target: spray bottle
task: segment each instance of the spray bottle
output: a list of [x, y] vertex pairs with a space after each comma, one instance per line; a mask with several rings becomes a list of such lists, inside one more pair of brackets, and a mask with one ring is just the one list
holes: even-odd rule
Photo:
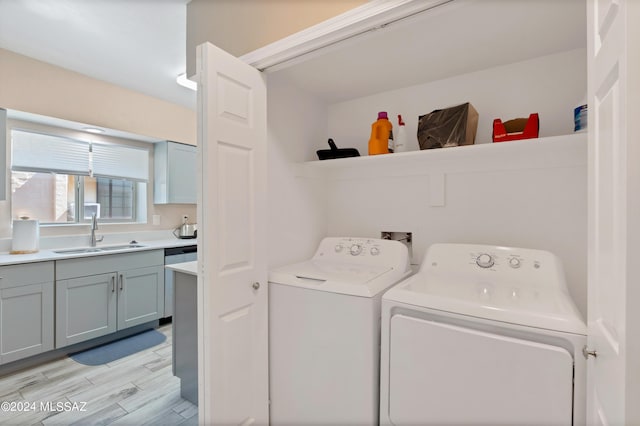
[[401, 115], [398, 115], [398, 126], [396, 131], [394, 135], [394, 143], [395, 147], [394, 152], [404, 152], [408, 151], [406, 135], [405, 124], [403, 120]]

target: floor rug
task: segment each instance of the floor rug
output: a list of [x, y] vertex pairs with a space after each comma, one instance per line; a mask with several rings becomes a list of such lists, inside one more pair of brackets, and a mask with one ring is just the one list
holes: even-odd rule
[[69, 355], [74, 361], [82, 364], [94, 366], [108, 363], [162, 343], [166, 340], [166, 336], [156, 330], [150, 330], [141, 333], [77, 353]]

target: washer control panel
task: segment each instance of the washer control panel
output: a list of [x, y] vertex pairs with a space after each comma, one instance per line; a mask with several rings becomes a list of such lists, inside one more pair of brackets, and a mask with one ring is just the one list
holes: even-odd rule
[[397, 241], [369, 238], [343, 237], [328, 237], [323, 239], [313, 259], [337, 260], [343, 262], [373, 264], [377, 263], [381, 264], [398, 263], [403, 265], [408, 262], [408, 251], [405, 245]]
[[371, 239], [349, 238], [340, 238], [334, 241], [335, 244], [333, 249], [335, 253], [341, 257], [346, 256], [368, 256], [366, 255], [376, 256], [384, 254], [383, 242], [387, 240]]

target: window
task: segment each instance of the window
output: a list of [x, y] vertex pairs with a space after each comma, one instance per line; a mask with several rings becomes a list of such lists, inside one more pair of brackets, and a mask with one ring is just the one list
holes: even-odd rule
[[12, 130], [12, 169], [11, 173], [12, 217], [28, 216], [39, 219], [41, 223], [59, 224], [87, 222], [93, 214], [104, 222], [140, 222], [146, 220], [146, 183], [148, 176], [149, 150], [124, 145], [90, 142], [20, 130]]

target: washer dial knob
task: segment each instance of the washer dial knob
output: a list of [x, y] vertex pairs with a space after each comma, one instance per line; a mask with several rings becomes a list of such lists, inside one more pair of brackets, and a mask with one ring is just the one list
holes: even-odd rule
[[343, 248], [341, 244], [340, 246], [339, 244], [334, 247], [336, 248], [334, 248], [336, 253], [337, 253], [341, 252]]
[[476, 263], [479, 267], [484, 268], [489, 268], [493, 266], [495, 262], [493, 258], [490, 254], [484, 253], [481, 254], [476, 257]]
[[521, 262], [520, 259], [513, 257], [509, 259], [509, 264], [512, 268], [516, 269], [520, 267], [521, 266]]
[[356, 256], [362, 253], [362, 246], [358, 244], [355, 244], [351, 246], [350, 251], [351, 255]]
[[372, 247], [370, 250], [370, 254], [374, 256], [377, 256], [380, 252], [379, 248], [377, 247]]

